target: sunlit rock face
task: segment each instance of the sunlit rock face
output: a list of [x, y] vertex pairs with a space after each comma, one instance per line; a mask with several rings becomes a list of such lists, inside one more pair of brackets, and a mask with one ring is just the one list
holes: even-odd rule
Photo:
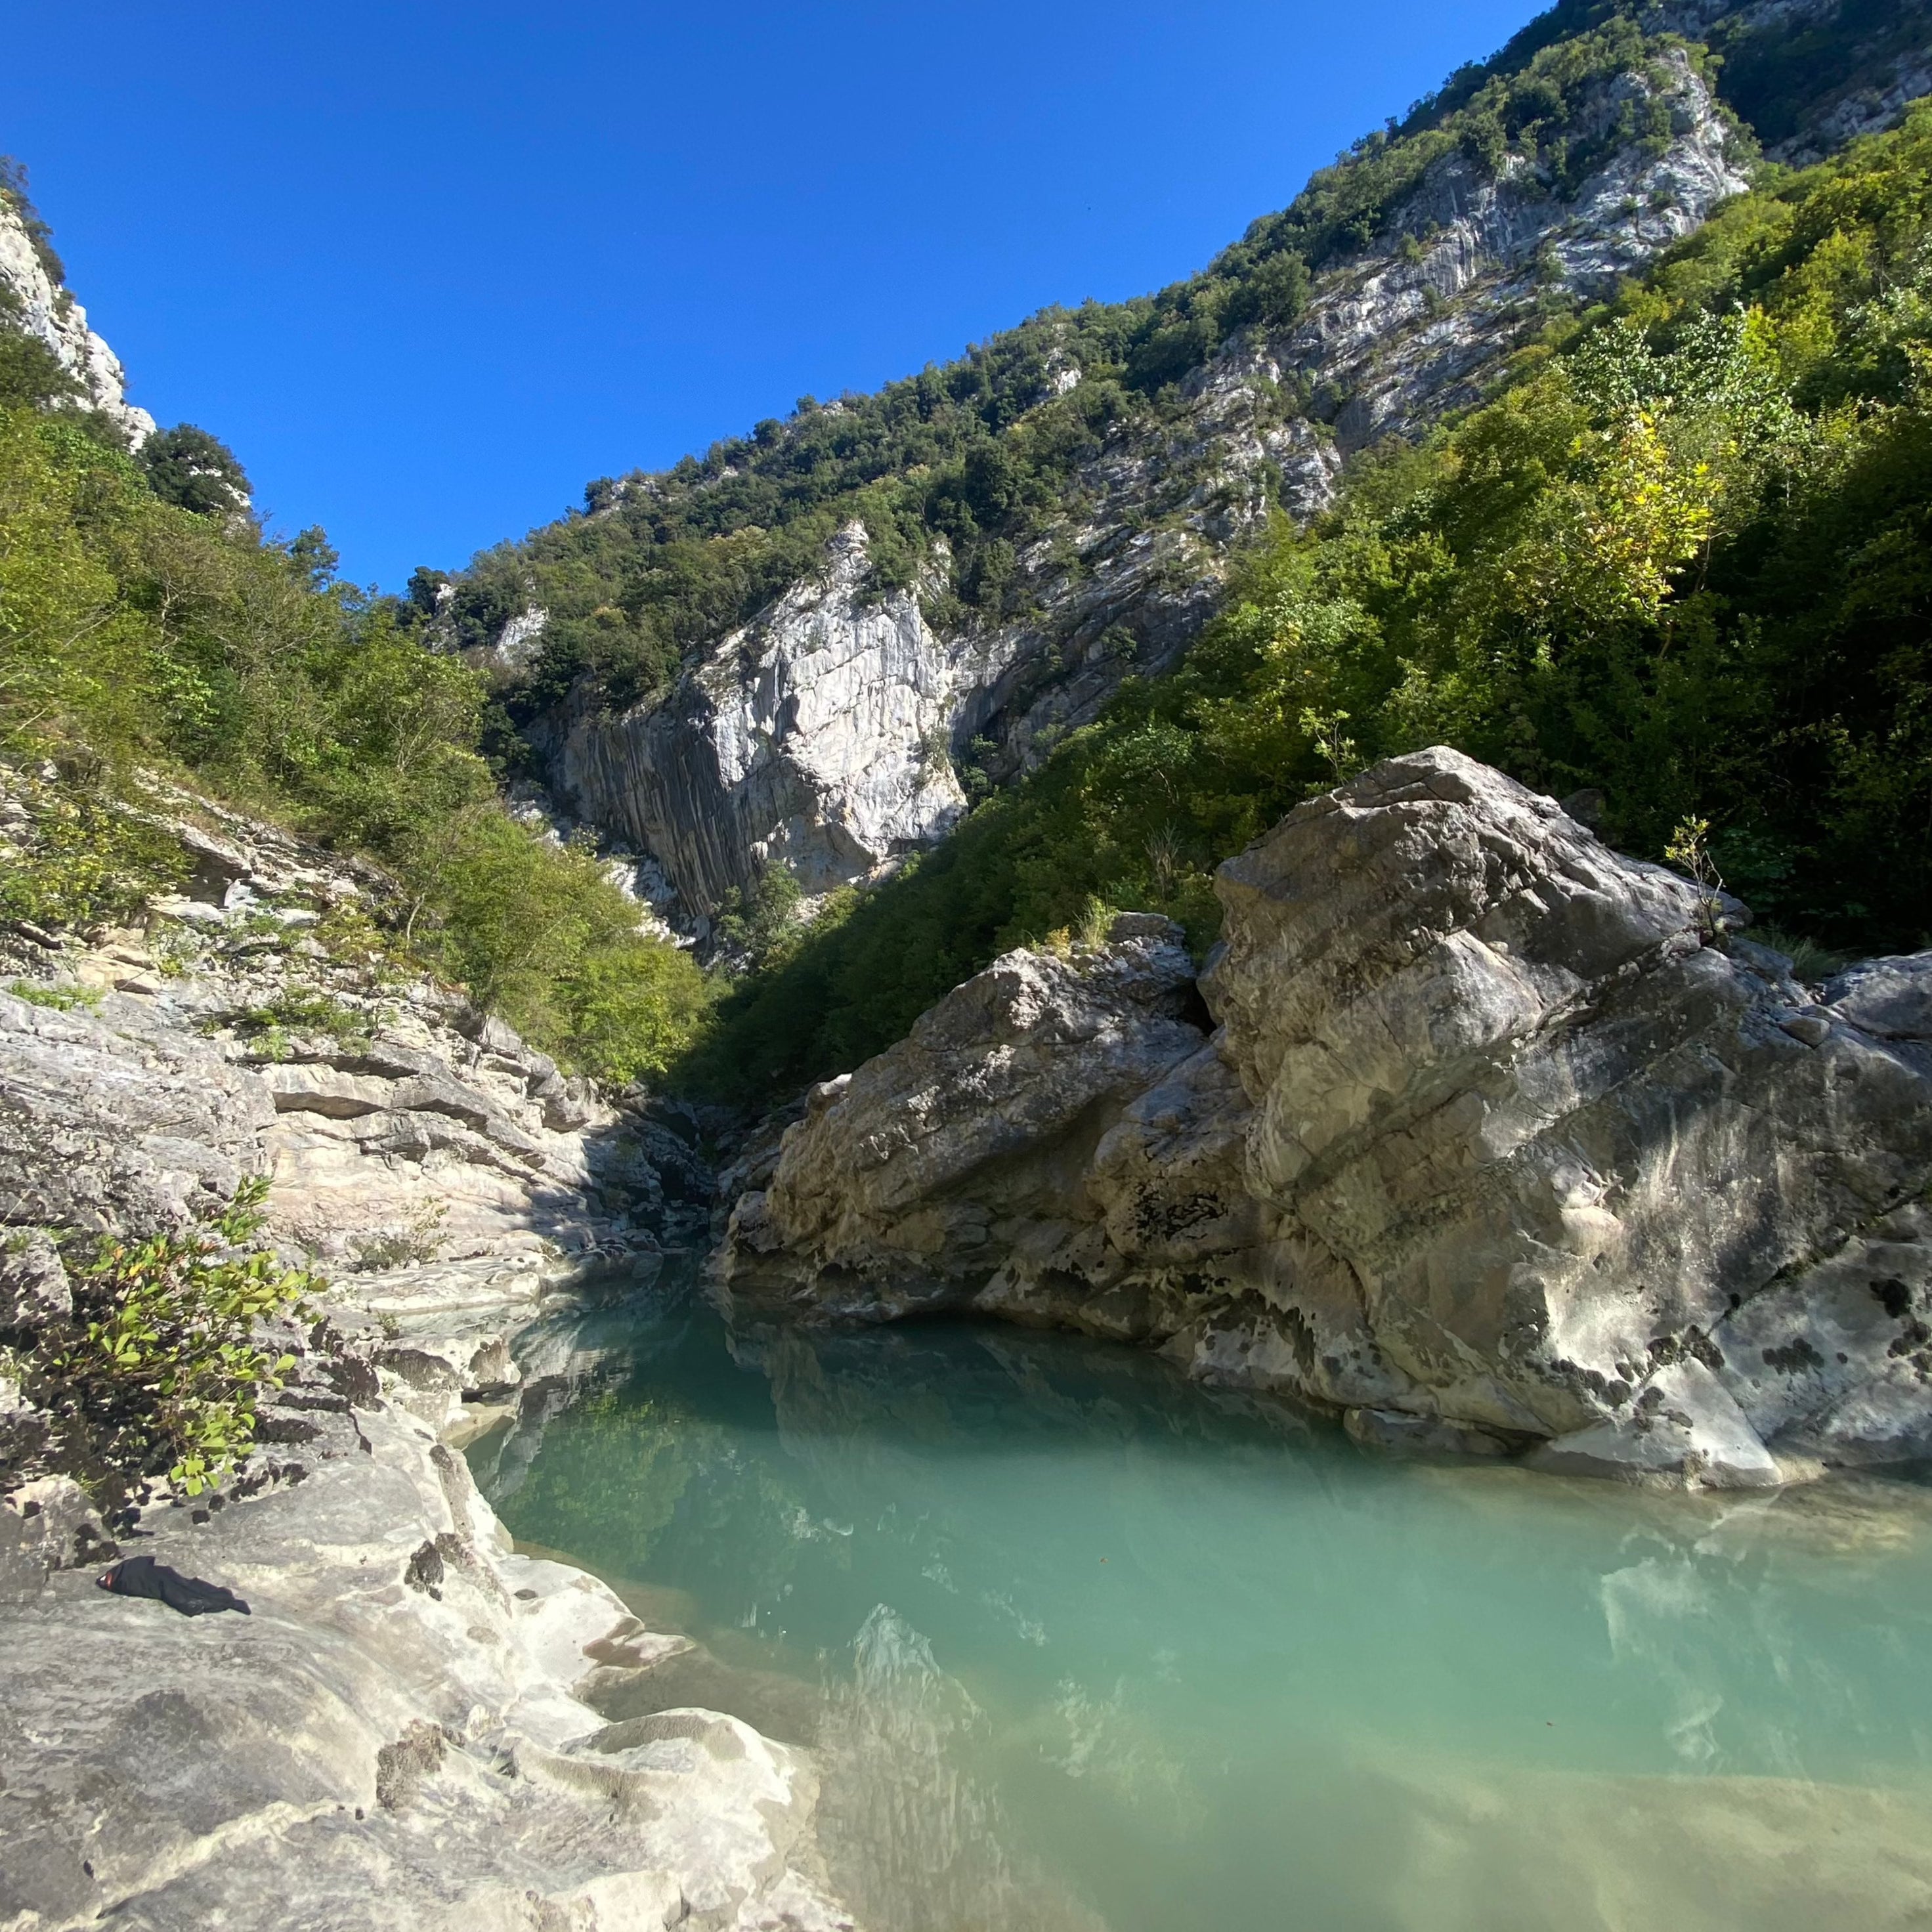
[[122, 365], [104, 340], [88, 327], [86, 310], [53, 277], [14, 209], [0, 197], [0, 326], [21, 330], [43, 343], [81, 386], [87, 406], [100, 412], [114, 424], [132, 448], [155, 430], [153, 417], [124, 400], [125, 377]]
[[1598, 298], [1700, 226], [1715, 203], [1748, 186], [1733, 135], [1708, 86], [1681, 52], [1644, 74], [1628, 73], [1605, 82], [1577, 124], [1576, 140], [1587, 142], [1655, 100], [1668, 115], [1671, 133], [1662, 145], [1627, 140], [1567, 197], [1516, 157], [1492, 179], [1459, 152], [1442, 156], [1392, 215], [1378, 244], [1324, 278], [1305, 316], [1247, 361], [1226, 354], [1208, 368], [1203, 399], [1228, 382], [1300, 377], [1318, 398], [1312, 414], [1284, 424], [1268, 442], [1282, 468], [1287, 506], [1303, 514], [1326, 507], [1344, 457], [1388, 434], [1414, 435], [1444, 410], [1474, 402], [1502, 356], [1519, 344], [1550, 301]]
[[[887, 590], [873, 586], [858, 524], [835, 538], [823, 563], [746, 626], [703, 648], [669, 694], [614, 719], [583, 720], [550, 734], [551, 780], [578, 814], [656, 859], [673, 883], [686, 918], [700, 917], [774, 862], [790, 866], [809, 893], [856, 879], [944, 835], [964, 807], [956, 760], [1000, 784], [1037, 765], [1066, 733], [1091, 722], [1128, 675], [1156, 676], [1174, 665], [1218, 608], [1229, 557], [1278, 502], [1299, 518], [1327, 507], [1346, 458], [1385, 436], [1417, 435], [1445, 411], [1475, 402], [1505, 359], [1545, 326], [1552, 304], [1595, 299], [1700, 225], [1715, 202], [1747, 186], [1736, 136], [1688, 56], [1678, 52], [1600, 83], [1576, 124], [1579, 142], [1606, 136], [1602, 164], [1565, 195], [1519, 157], [1492, 180], [1458, 152], [1440, 158], [1365, 250], [1327, 268], [1292, 325], [1241, 329], [1154, 410], [1109, 429], [1070, 478], [1059, 515], [1014, 558], [1014, 617], [928, 619], [938, 584]], [[529, 614], [512, 620], [498, 657], [514, 659], [531, 639]], [[1615, 130], [1644, 125], [1656, 106], [1670, 131], [1643, 140]], [[1056, 394], [1080, 380], [1070, 362], [1042, 392]]]
[[946, 1305], [1164, 1344], [1203, 1378], [1292, 1390], [1346, 1409], [1364, 1440], [1496, 1451], [1529, 1447], [1551, 1468], [1754, 1486], [1809, 1466], [1922, 1455], [1931, 1442], [1932, 954], [1867, 963], [1815, 991], [1797, 985], [1784, 957], [1740, 939], [1707, 944], [1708, 909], [1689, 880], [1612, 853], [1556, 805], [1462, 755], [1441, 748], [1389, 761], [1300, 808], [1220, 871], [1226, 937], [1199, 982], [1208, 1012], [1186, 1006], [1172, 936], [1119, 927], [1108, 946], [1068, 962], [1014, 953], [935, 1006], [902, 1044], [824, 1088], [736, 1207], [722, 1273], [732, 1304], [886, 1316]]
[[965, 804], [950, 757], [950, 728], [962, 692], [973, 685], [973, 654], [944, 644], [926, 625], [912, 590], [874, 591], [863, 527], [854, 524], [833, 539], [822, 578], [796, 584], [750, 625], [728, 635], [687, 671], [668, 697], [614, 719], [586, 719], [569, 734], [560, 758], [562, 790], [583, 815], [616, 830], [658, 860], [690, 912], [710, 913], [729, 891], [751, 886], [766, 865], [783, 862], [811, 893], [867, 877], [890, 858], [931, 842], [954, 823]]

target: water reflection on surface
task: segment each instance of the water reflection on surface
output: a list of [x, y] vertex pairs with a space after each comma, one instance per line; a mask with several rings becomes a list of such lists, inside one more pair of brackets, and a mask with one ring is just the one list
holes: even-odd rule
[[656, 1690], [658, 1702], [715, 1703], [822, 1754], [824, 1834], [835, 1879], [874, 1932], [1166, 1932], [1233, 1927], [1423, 1932], [1932, 1927], [1932, 1496], [1899, 1482], [1847, 1483], [1746, 1499], [1658, 1496], [1492, 1467], [1433, 1467], [1378, 1460], [1278, 1405], [1197, 1388], [1133, 1351], [1007, 1329], [945, 1328], [732, 1338], [690, 1294], [669, 1290], [630, 1310], [552, 1324], [526, 1337], [525, 1419], [472, 1452], [480, 1480], [517, 1536], [596, 1568], [651, 1622], [700, 1640]]

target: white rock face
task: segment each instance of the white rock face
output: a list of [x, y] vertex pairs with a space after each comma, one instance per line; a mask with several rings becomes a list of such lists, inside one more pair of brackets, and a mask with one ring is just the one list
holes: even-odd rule
[[728, 890], [752, 886], [765, 866], [784, 863], [813, 894], [870, 874], [889, 859], [930, 843], [954, 822], [965, 804], [950, 759], [952, 729], [978, 668], [974, 653], [945, 644], [928, 628], [913, 592], [872, 592], [864, 530], [855, 523], [830, 544], [823, 578], [796, 584], [750, 625], [727, 636], [683, 677], [668, 698], [612, 721], [586, 720], [570, 734], [560, 758], [562, 788], [577, 810], [655, 856], [691, 911], [710, 913]]
[[[1672, 136], [1654, 155], [1636, 143], [1619, 148], [1569, 197], [1560, 197], [1518, 157], [1491, 180], [1459, 153], [1442, 157], [1390, 219], [1388, 240], [1329, 279], [1293, 329], [1268, 342], [1253, 366], [1276, 376], [1298, 375], [1330, 394], [1325, 424], [1299, 418], [1262, 440], [1283, 468], [1290, 507], [1305, 514], [1331, 500], [1340, 458], [1389, 434], [1414, 434], [1442, 411], [1474, 402], [1500, 353], [1517, 343], [1541, 296], [1596, 299], [1700, 226], [1715, 203], [1749, 186], [1716, 102], [1682, 52], [1661, 60], [1654, 74], [1620, 75], [1603, 88], [1574, 136], [1584, 142], [1630, 106], [1659, 99], [1670, 113]], [[1411, 260], [1395, 245], [1407, 236], [1422, 242]]]
[[85, 310], [51, 279], [19, 217], [10, 205], [0, 199], [0, 326], [11, 323], [43, 342], [82, 386], [89, 405], [114, 421], [132, 448], [136, 448], [156, 428], [152, 416], [124, 400], [125, 378], [122, 366], [106, 343], [88, 328]]
[[1118, 1108], [1201, 1046], [1201, 1033], [1178, 1016], [1192, 970], [1166, 920], [1131, 915], [1116, 922], [1114, 945], [1078, 964], [1020, 950], [1009, 954], [923, 1014], [908, 1038], [851, 1075], [814, 1089], [804, 1124], [790, 1133], [768, 1193], [745, 1192], [732, 1217], [740, 1291], [761, 1273], [757, 1257], [774, 1254], [776, 1282], [790, 1280], [800, 1247], [824, 1259], [830, 1305], [842, 1306], [848, 1274], [854, 1309], [868, 1313], [958, 1304], [998, 1268], [1018, 1225], [1054, 1224], [1079, 1211], [1065, 1192], [1079, 1185], [1078, 1166], [1040, 1158], [1040, 1151]]
[[[914, 592], [868, 593], [862, 530], [842, 532], [818, 577], [795, 584], [750, 625], [709, 646], [668, 698], [614, 721], [581, 721], [561, 738], [552, 777], [574, 811], [658, 860], [689, 919], [777, 862], [792, 867], [809, 894], [856, 879], [942, 836], [964, 806], [948, 754], [967, 753], [997, 783], [1036, 765], [1067, 732], [1092, 721], [1127, 675], [1156, 675], [1174, 664], [1217, 608], [1231, 547], [1255, 530], [1274, 500], [1302, 517], [1327, 506], [1346, 457], [1384, 436], [1418, 434], [1444, 410], [1474, 402], [1504, 358], [1543, 326], [1549, 301], [1594, 299], [1698, 226], [1715, 202], [1746, 186], [1727, 127], [1703, 80], [1681, 51], [1604, 83], [1575, 129], [1581, 141], [1657, 98], [1672, 127], [1659, 152], [1627, 142], [1566, 199], [1519, 159], [1492, 181], [1457, 154], [1439, 160], [1366, 250], [1323, 273], [1306, 313], [1286, 329], [1241, 332], [1183, 384], [1176, 409], [1111, 432], [1069, 480], [1064, 515], [1015, 560], [1029, 616], [935, 634]], [[1079, 380], [1070, 352], [1050, 358], [1046, 393], [1061, 394]], [[505, 632], [505, 648], [527, 646], [525, 618]]]
[[1347, 1412], [1364, 1439], [1489, 1452], [1538, 1443], [1546, 1467], [1752, 1487], [1826, 1465], [1909, 1459], [1932, 1447], [1932, 954], [1867, 962], [1810, 995], [1764, 948], [1702, 944], [1690, 882], [1612, 853], [1552, 802], [1441, 748], [1388, 762], [1294, 812], [1220, 872], [1227, 935], [1199, 983], [1219, 1030], [1210, 1040], [1181, 1010], [1185, 962], [1156, 938], [1120, 930], [1105, 955], [1070, 964], [1014, 953], [932, 1009], [906, 1041], [815, 1094], [766, 1174], [746, 1174], [719, 1269], [732, 1307], [888, 1317], [937, 1305], [1162, 1344], [1205, 1379], [1289, 1390]]

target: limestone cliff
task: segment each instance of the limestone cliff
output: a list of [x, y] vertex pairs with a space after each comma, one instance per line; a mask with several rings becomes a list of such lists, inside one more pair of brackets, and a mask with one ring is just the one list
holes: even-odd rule
[[[1216, 608], [1230, 554], [1276, 504], [1301, 518], [1326, 506], [1348, 456], [1386, 436], [1414, 436], [1444, 412], [1472, 403], [1554, 310], [1600, 298], [1700, 225], [1714, 204], [1745, 188], [1746, 146], [1688, 50], [1665, 44], [1654, 57], [1590, 88], [1570, 138], [1601, 158], [1581, 182], [1561, 184], [1520, 154], [1491, 172], [1453, 148], [1431, 164], [1366, 245], [1328, 266], [1292, 324], [1238, 329], [1160, 410], [1118, 426], [1070, 477], [1057, 514], [1016, 555], [1010, 602], [1027, 614], [1007, 621], [926, 614], [945, 606], [926, 586], [884, 594], [869, 589], [858, 525], [833, 541], [819, 578], [794, 585], [748, 626], [704, 648], [668, 694], [620, 714], [545, 726], [552, 778], [574, 812], [654, 856], [676, 886], [686, 916], [701, 915], [774, 862], [792, 866], [809, 892], [867, 877], [883, 860], [940, 836], [961, 807], [956, 764], [996, 784], [1034, 766], [1065, 733], [1092, 720], [1124, 677], [1171, 669]], [[1064, 351], [1047, 396], [1082, 381], [1079, 363]], [[510, 620], [520, 652], [530, 635], [527, 615]]]
[[822, 578], [797, 584], [748, 626], [730, 634], [687, 671], [665, 700], [615, 718], [583, 718], [567, 731], [556, 763], [562, 791], [580, 808], [658, 862], [687, 911], [708, 914], [731, 890], [750, 888], [766, 866], [783, 863], [810, 893], [868, 876], [888, 860], [932, 842], [964, 808], [949, 750], [963, 698], [985, 681], [983, 656], [934, 634], [912, 590], [872, 596], [864, 526], [853, 524], [832, 540]]
[[18, 328], [44, 344], [77, 386], [83, 406], [99, 411], [112, 423], [133, 448], [155, 430], [152, 416], [125, 400], [125, 376], [122, 364], [103, 338], [88, 327], [86, 313], [64, 286], [57, 264], [7, 194], [0, 194], [0, 326]]

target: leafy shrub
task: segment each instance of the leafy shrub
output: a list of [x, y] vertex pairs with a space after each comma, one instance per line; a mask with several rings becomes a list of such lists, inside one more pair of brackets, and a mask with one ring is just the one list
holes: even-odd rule
[[227, 1023], [264, 1058], [278, 1059], [286, 1053], [292, 1040], [320, 1037], [330, 1040], [344, 1051], [358, 1051], [369, 1046], [375, 1028], [371, 1014], [311, 988], [290, 988], [267, 1003], [227, 1016]]
[[24, 1394], [55, 1418], [54, 1464], [83, 1482], [108, 1510], [121, 1508], [148, 1480], [161, 1478], [193, 1497], [244, 1457], [254, 1442], [261, 1392], [279, 1387], [294, 1358], [272, 1355], [260, 1341], [260, 1324], [295, 1308], [318, 1282], [252, 1244], [262, 1228], [266, 1180], [247, 1182], [230, 1205], [202, 1226], [133, 1243], [104, 1237], [87, 1259], [67, 1254], [74, 1305], [72, 1318], [37, 1334], [16, 1361]]
[[16, 980], [6, 989], [13, 995], [32, 1005], [56, 1011], [88, 1010], [100, 1006], [105, 995], [100, 989], [80, 986], [66, 986]]
[[802, 892], [794, 875], [782, 863], [767, 866], [749, 893], [734, 886], [725, 892], [714, 921], [713, 933], [725, 952], [739, 956], [752, 970], [762, 970], [776, 964], [799, 944], [804, 930], [800, 917]]
[[[637, 932], [638, 910], [608, 885], [592, 856], [549, 846], [507, 816], [479, 749], [486, 698], [482, 680], [455, 658], [430, 650], [394, 606], [332, 582], [332, 554], [320, 531], [266, 543], [247, 521], [159, 500], [137, 468], [58, 419], [23, 410], [0, 412], [0, 749], [16, 761], [7, 784], [27, 812], [27, 829], [0, 872], [0, 916], [85, 928], [130, 919], [184, 871], [182, 854], [126, 802], [142, 761], [173, 767], [206, 789], [330, 845], [371, 855], [394, 874], [402, 934], [362, 914], [332, 914], [319, 936], [337, 957], [354, 954], [375, 983], [394, 970], [436, 970], [504, 1010], [530, 1036], [571, 1064], [628, 1079], [658, 1068], [682, 1048], [706, 1006], [703, 977], [682, 953]], [[267, 1032], [328, 1018], [266, 1014]], [[51, 759], [64, 777], [29, 776]]]
[[179, 846], [114, 802], [78, 787], [9, 774], [7, 788], [28, 807], [30, 826], [25, 844], [0, 856], [0, 916], [24, 920], [40, 926], [89, 931], [133, 919], [154, 894], [178, 882], [187, 869]]
[[47, 407], [56, 404], [77, 402], [84, 394], [80, 385], [45, 343], [21, 330], [0, 328], [0, 408]]
[[600, 1077], [623, 1082], [658, 1072], [686, 1048], [708, 1010], [710, 992], [696, 964], [672, 944], [640, 933], [640, 908], [606, 879], [593, 852], [584, 845], [560, 847], [540, 839], [493, 804], [475, 807], [442, 826], [424, 828], [409, 850], [406, 873], [417, 890], [408, 933], [412, 944], [539, 1046]]
[[154, 493], [162, 501], [199, 515], [224, 518], [246, 513], [250, 507], [250, 487], [246, 474], [232, 450], [210, 434], [191, 424], [182, 424], [149, 435], [139, 452], [139, 462]]

